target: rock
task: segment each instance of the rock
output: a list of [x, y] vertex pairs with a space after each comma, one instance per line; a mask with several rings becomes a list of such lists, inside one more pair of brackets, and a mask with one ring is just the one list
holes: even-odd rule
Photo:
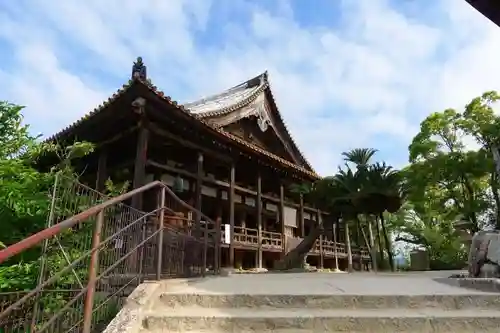
[[500, 278], [500, 231], [495, 230], [493, 231], [481, 231], [476, 233], [473, 237], [468, 259], [468, 271], [470, 277], [487, 278]]

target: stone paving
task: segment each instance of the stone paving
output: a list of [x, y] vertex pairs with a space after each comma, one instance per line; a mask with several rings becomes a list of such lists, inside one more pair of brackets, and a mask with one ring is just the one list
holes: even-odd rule
[[185, 293], [208, 294], [260, 294], [331, 295], [347, 294], [352, 295], [448, 295], [485, 294], [486, 292], [477, 291], [439, 282], [434, 280], [447, 277], [458, 272], [442, 271], [435, 272], [401, 273], [356, 273], [352, 274], [332, 273], [280, 273], [231, 275], [227, 277], [208, 278], [204, 280], [191, 283], [173, 292]]

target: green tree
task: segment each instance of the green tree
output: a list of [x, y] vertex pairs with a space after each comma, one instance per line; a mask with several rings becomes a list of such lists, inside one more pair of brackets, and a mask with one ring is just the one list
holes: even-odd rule
[[[342, 168], [333, 176], [323, 178], [310, 185], [301, 184], [293, 186], [295, 191], [305, 196], [308, 202], [312, 202], [317, 208], [330, 213], [328, 224], [337, 224], [341, 218], [343, 223], [353, 223], [363, 236], [366, 246], [370, 249], [371, 245], [361, 225], [359, 215], [370, 216], [375, 216], [380, 219], [386, 247], [391, 268], [393, 264], [391, 244], [385, 223], [384, 212], [392, 213], [397, 211], [401, 205], [404, 198], [403, 183], [399, 172], [384, 163], [378, 163], [370, 164], [371, 157], [375, 154], [376, 150], [372, 149], [357, 149], [343, 154], [347, 163], [356, 164], [354, 169], [348, 164]], [[323, 225], [316, 225], [312, 232], [293, 250], [285, 258], [283, 266], [289, 268], [300, 263], [304, 255], [309, 252], [317, 239], [324, 229]]]
[[492, 152], [498, 149], [500, 136], [500, 118], [495, 114], [494, 107], [499, 100], [499, 95], [495, 92], [488, 92], [474, 99], [461, 111], [449, 109], [429, 115], [420, 125], [420, 130], [409, 146], [409, 164], [403, 171], [405, 181], [411, 190], [408, 195], [408, 204], [399, 216], [394, 216], [389, 224], [397, 235], [396, 239], [426, 248], [431, 258], [431, 262], [441, 262], [441, 266], [452, 266], [463, 262], [466, 250], [463, 246], [463, 241], [455, 229], [455, 222], [466, 221], [473, 233], [491, 225], [500, 228], [500, 201], [498, 191], [498, 178]]
[[5, 102], [0, 102], [0, 218], [2, 222], [0, 226], [0, 241], [5, 245], [11, 244], [43, 228], [47, 213], [47, 192], [53, 181], [52, 175], [39, 172], [32, 167], [33, 163], [40, 151], [41, 145], [37, 142], [37, 138], [30, 135], [28, 126], [23, 124], [22, 107]]

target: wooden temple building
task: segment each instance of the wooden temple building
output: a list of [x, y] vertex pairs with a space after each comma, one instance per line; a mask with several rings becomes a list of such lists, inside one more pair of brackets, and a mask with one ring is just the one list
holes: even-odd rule
[[[218, 223], [221, 229], [222, 265], [239, 268], [270, 267], [273, 261], [283, 255], [298, 243], [309, 231], [316, 220], [328, 218], [326, 213], [313, 208], [299, 196], [290, 192], [291, 184], [316, 181], [319, 177], [298, 148], [287, 128], [272, 93], [267, 72], [259, 75], [218, 94], [182, 105], [174, 101], [155, 86], [146, 76], [146, 68], [139, 57], [134, 64], [130, 81], [92, 112], [48, 139], [60, 142], [88, 141], [95, 143], [97, 149], [85, 161], [87, 183], [101, 191], [108, 176], [113, 182], [128, 180], [134, 189], [154, 180], [162, 180], [177, 191], [182, 198]], [[345, 244], [346, 229], [338, 226], [336, 236], [322, 236], [308, 257], [312, 265], [334, 268], [337, 262], [341, 269], [347, 268], [349, 256], [356, 267], [367, 267], [370, 259], [367, 251]], [[151, 209], [152, 200], [145, 195], [132, 203], [137, 209]]]

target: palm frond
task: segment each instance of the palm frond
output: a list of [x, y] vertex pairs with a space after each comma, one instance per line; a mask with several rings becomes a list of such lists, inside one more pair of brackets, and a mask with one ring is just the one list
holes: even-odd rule
[[377, 150], [372, 148], [356, 148], [347, 152], [343, 152], [342, 155], [344, 159], [344, 161], [349, 162], [354, 164], [359, 168], [367, 167], [373, 157], [377, 152]]

